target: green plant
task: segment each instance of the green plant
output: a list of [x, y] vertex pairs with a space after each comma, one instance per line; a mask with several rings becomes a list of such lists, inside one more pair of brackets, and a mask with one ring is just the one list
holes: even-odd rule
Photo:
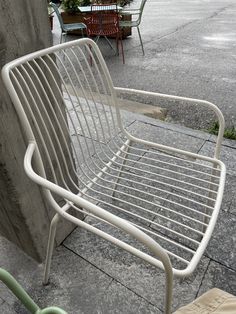
[[[225, 128], [224, 133], [224, 137], [228, 139], [231, 139], [236, 140], [236, 129], [233, 125], [232, 127], [229, 127]], [[210, 128], [209, 127], [208, 132], [212, 134], [217, 135], [219, 130], [219, 125], [218, 121], [216, 122], [214, 122]]]
[[118, 2], [120, 6], [124, 6], [128, 4], [130, 4], [130, 2], [134, 1], [132, 0], [122, 0], [118, 1]]
[[62, 0], [62, 6], [65, 11], [69, 13], [75, 13], [79, 12], [79, 11], [78, 7], [81, 6], [86, 6], [91, 4], [90, 0]]
[[[95, 2], [100, 3], [106, 2], [108, 1], [97, 0], [62, 0], [62, 6], [65, 11], [72, 14], [79, 12], [78, 6], [89, 6], [90, 4]], [[119, 0], [117, 1], [118, 5], [123, 6], [130, 3], [133, 0]], [[109, 1], [110, 2], [116, 2], [114, 1]]]
[[48, 16], [51, 17], [53, 16], [54, 11], [50, 5], [48, 5]]

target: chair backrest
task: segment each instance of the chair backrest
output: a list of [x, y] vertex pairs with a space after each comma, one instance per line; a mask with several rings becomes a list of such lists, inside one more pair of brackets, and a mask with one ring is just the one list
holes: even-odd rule
[[118, 13], [117, 4], [115, 3], [113, 4], [92, 4], [91, 7], [91, 12], [92, 12], [91, 16], [87, 21], [87, 32], [89, 36], [92, 35], [102, 35], [106, 36], [114, 34], [117, 34], [119, 31], [119, 17]]
[[[4, 67], [2, 71], [5, 84], [12, 99], [24, 130], [28, 142], [32, 141], [37, 143], [37, 168], [43, 169], [40, 174], [67, 189], [78, 192], [78, 180], [81, 190], [88, 177], [95, 171], [93, 161], [89, 162], [95, 156], [102, 165], [110, 158], [112, 148], [117, 147], [121, 125], [119, 108], [117, 107], [115, 91], [107, 68], [100, 52], [95, 43], [89, 39], [80, 39], [30, 54], [16, 60]], [[104, 143], [110, 143], [110, 149], [104, 150]], [[83, 179], [78, 178], [78, 173], [83, 175]], [[89, 62], [92, 58], [92, 66]]]
[[53, 9], [57, 16], [62, 30], [64, 31], [64, 27], [63, 18], [62, 20], [61, 14], [58, 7], [55, 3], [51, 2], [50, 1], [50, 5]]
[[142, 14], [143, 14], [143, 10], [147, 0], [142, 0], [140, 6], [139, 11], [139, 15], [138, 19], [139, 23], [141, 22]]

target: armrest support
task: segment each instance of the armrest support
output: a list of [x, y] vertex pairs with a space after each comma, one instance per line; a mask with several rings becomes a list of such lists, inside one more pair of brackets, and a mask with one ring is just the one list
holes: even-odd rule
[[222, 113], [218, 107], [212, 103], [204, 100], [201, 100], [197, 99], [178, 96], [159, 93], [133, 89], [125, 88], [115, 87], [115, 90], [119, 93], [134, 94], [138, 95], [151, 96], [158, 97], [163, 99], [174, 100], [185, 101], [189, 103], [197, 105], [201, 105], [210, 109], [214, 112], [218, 120], [219, 124], [219, 130], [216, 143], [215, 153], [214, 157], [219, 160], [220, 151], [224, 133], [225, 123], [224, 117]]

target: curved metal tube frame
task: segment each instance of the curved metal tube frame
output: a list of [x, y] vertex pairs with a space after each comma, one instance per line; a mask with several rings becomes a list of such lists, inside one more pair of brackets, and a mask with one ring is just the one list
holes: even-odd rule
[[[166, 289], [165, 312], [167, 314], [171, 314], [171, 306], [173, 283], [173, 272], [171, 263], [168, 255], [162, 247], [154, 240], [146, 234], [125, 220], [112, 214], [80, 197], [65, 189], [53, 183], [38, 175], [32, 168], [32, 158], [36, 147], [36, 143], [32, 142], [29, 145], [25, 155], [24, 163], [24, 167], [27, 174], [33, 181], [40, 185], [45, 189], [58, 195], [82, 208], [87, 209], [94, 214], [102, 219], [104, 219], [113, 225], [124, 231], [135, 238], [141, 243], [148, 247], [151, 252], [161, 261], [162, 267], [165, 271], [166, 277]], [[98, 229], [92, 231], [111, 242], [136, 255], [138, 250], [123, 242], [105, 233], [104, 233]], [[49, 196], [54, 204], [54, 207], [59, 215], [74, 223], [79, 226], [83, 225], [84, 228], [87, 224], [75, 217], [62, 210], [60, 206]]]
[[5, 270], [1, 268], [0, 269], [0, 279], [12, 292], [24, 305], [30, 313], [35, 314], [67, 314], [65, 311], [57, 307], [49, 307], [44, 309], [40, 309], [38, 306], [31, 298], [22, 287], [14, 278], [12, 275]]

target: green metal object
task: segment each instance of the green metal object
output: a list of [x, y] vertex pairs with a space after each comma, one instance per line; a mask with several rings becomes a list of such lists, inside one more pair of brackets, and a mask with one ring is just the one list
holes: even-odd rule
[[11, 274], [4, 270], [4, 269], [0, 268], [0, 279], [24, 305], [30, 313], [35, 314], [67, 314], [65, 311], [59, 308], [55, 307], [49, 307], [44, 309], [40, 309], [39, 307], [31, 298], [22, 287], [14, 278]]
[[57, 307], [50, 307], [40, 310], [37, 311], [36, 314], [66, 314], [68, 313], [63, 310]]

